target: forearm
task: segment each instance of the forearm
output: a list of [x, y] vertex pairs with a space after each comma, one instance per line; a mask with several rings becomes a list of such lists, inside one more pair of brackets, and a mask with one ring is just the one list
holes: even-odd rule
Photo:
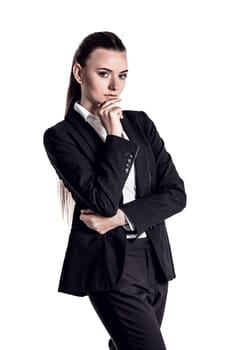
[[183, 181], [180, 177], [170, 155], [165, 148], [164, 142], [161, 138], [154, 124], [143, 111], [142, 115], [144, 118], [144, 125], [146, 125], [147, 135], [150, 145], [152, 151], [153, 157], [151, 162], [153, 166], [153, 178], [151, 172], [151, 184], [150, 189], [145, 195], [130, 202], [124, 204], [120, 207], [133, 225], [138, 234], [143, 232], [150, 227], [162, 222], [173, 215], [181, 211], [186, 205], [186, 195]]
[[136, 199], [133, 201], [122, 205], [121, 208], [122, 210], [127, 216], [134, 226], [135, 229], [139, 234], [143, 232], [151, 226], [155, 225], [165, 220], [175, 214], [183, 210], [186, 205], [186, 196], [184, 188], [181, 182], [179, 188], [170, 189], [165, 193], [159, 193], [143, 198]]

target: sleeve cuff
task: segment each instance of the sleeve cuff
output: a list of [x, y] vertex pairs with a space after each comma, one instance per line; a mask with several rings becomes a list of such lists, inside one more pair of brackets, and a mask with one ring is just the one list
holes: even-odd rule
[[135, 230], [135, 226], [134, 225], [128, 218], [124, 213], [125, 217], [125, 218], [127, 222], [127, 224], [122, 227], [127, 231], [134, 231]]

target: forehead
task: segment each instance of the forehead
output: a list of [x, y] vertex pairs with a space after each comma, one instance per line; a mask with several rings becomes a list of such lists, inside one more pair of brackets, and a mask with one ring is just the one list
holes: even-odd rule
[[98, 49], [93, 50], [88, 59], [86, 63], [86, 66], [98, 68], [108, 68], [112, 70], [118, 70], [122, 71], [127, 69], [127, 60], [126, 51], [122, 52], [114, 50], [110, 50], [101, 48], [96, 48]]

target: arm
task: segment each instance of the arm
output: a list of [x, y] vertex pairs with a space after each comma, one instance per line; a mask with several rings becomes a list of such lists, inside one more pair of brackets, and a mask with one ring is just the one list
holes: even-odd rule
[[139, 198], [132, 201], [121, 206], [122, 210], [133, 224], [138, 234], [141, 233], [150, 227], [159, 223], [182, 210], [186, 204], [186, 197], [183, 180], [179, 176], [174, 165], [170, 154], [166, 151], [163, 140], [160, 137], [153, 123], [143, 111], [144, 123], [146, 123], [147, 136], [152, 148], [157, 167], [157, 181], [155, 190], [148, 196], [143, 198]]
[[78, 147], [77, 140], [75, 142], [62, 124], [47, 129], [44, 135], [44, 145], [48, 156], [58, 175], [63, 181], [66, 187], [73, 193], [75, 197], [81, 200], [84, 205], [99, 214], [107, 217], [115, 215], [118, 209], [123, 187], [128, 175], [125, 168], [129, 154], [132, 154], [135, 159], [139, 147], [134, 143], [114, 135], [108, 135], [103, 146], [103, 151], [100, 158], [96, 162], [96, 164], [92, 164]]

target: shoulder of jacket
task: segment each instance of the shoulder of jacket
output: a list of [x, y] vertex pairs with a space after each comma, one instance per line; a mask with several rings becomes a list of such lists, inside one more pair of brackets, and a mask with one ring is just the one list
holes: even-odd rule
[[142, 126], [149, 126], [152, 122], [152, 121], [149, 117], [146, 112], [142, 111], [127, 110], [123, 110], [123, 114], [125, 114], [129, 120], [135, 123], [135, 122]]
[[67, 119], [66, 121], [65, 119], [49, 127], [45, 130], [45, 133], [50, 132], [63, 131], [67, 130], [68, 127], [69, 129], [69, 123], [67, 123]]
[[150, 119], [147, 114], [143, 111], [129, 110], [123, 110], [123, 113], [128, 116], [127, 117], [131, 118], [135, 118], [136, 117], [138, 119], [146, 121], [149, 121]]
[[70, 127], [70, 126], [65, 119], [51, 126], [45, 130], [43, 136], [44, 142], [52, 140], [63, 139], [67, 137], [69, 133]]

